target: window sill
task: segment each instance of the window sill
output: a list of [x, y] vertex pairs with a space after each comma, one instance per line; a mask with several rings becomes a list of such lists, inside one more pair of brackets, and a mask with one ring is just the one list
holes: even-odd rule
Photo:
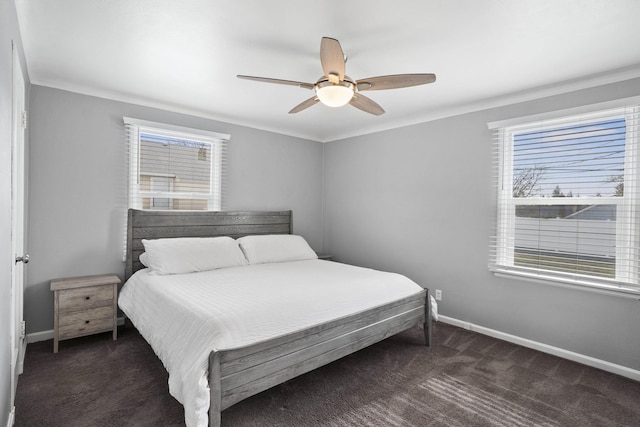
[[611, 285], [587, 282], [570, 279], [565, 279], [558, 277], [536, 273], [531, 273], [506, 269], [497, 268], [492, 270], [495, 276], [498, 277], [513, 279], [538, 283], [546, 285], [559, 287], [581, 291], [595, 293], [628, 299], [640, 300], [640, 289], [622, 285], [621, 284]]

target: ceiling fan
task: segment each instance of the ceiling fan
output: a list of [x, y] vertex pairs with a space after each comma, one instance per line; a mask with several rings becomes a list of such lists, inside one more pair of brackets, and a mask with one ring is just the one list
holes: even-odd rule
[[431, 83], [436, 80], [435, 74], [404, 74], [381, 76], [354, 80], [345, 74], [345, 56], [338, 40], [323, 36], [320, 47], [320, 58], [324, 75], [315, 83], [311, 83], [243, 75], [237, 75], [238, 78], [262, 82], [296, 86], [316, 91], [314, 96], [304, 101], [290, 110], [289, 114], [297, 113], [319, 102], [331, 107], [340, 107], [348, 103], [357, 108], [368, 113], [376, 115], [384, 114], [384, 109], [375, 102], [360, 93], [369, 90], [383, 90], [408, 87]]

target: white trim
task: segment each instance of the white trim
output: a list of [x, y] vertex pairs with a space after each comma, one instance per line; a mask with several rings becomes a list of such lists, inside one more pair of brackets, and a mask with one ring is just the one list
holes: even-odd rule
[[24, 340], [23, 338], [21, 347], [19, 352], [19, 356], [18, 363], [19, 363], [18, 370], [18, 374], [21, 375], [24, 371], [24, 359], [25, 361], [27, 343], [25, 339]]
[[[127, 143], [126, 145], [129, 152], [128, 183], [128, 207], [135, 209], [142, 209], [142, 200], [139, 196], [140, 191], [139, 172], [139, 153], [140, 149], [139, 136], [139, 126], [125, 126], [127, 135]], [[123, 260], [126, 260], [126, 234], [125, 232], [124, 243]], [[128, 214], [125, 209], [125, 226], [127, 223]]]
[[54, 338], [54, 330], [45, 330], [47, 331], [42, 331], [38, 332], [30, 333], [26, 335], [26, 340], [28, 344], [49, 340]]
[[446, 316], [440, 315], [439, 317], [440, 321], [485, 335], [546, 353], [619, 375], [629, 378], [636, 381], [640, 381], [640, 371], [589, 356], [524, 338], [481, 326]]
[[511, 270], [498, 266], [493, 272], [496, 277], [506, 278], [571, 289], [584, 291], [640, 301], [640, 288], [627, 286], [623, 283], [617, 283], [613, 281], [609, 284], [603, 282], [599, 283], [592, 280], [586, 280], [582, 281], [577, 279], [569, 278], [564, 279], [558, 275], [551, 274], [544, 274], [541, 272], [535, 272], [529, 273], [519, 270]]
[[32, 78], [31, 84], [109, 100], [158, 109], [260, 130], [323, 143], [335, 141], [433, 121], [441, 119], [505, 106], [538, 99], [630, 80], [640, 77], [640, 66], [634, 65], [588, 76], [584, 78], [573, 79], [524, 91], [520, 91], [505, 95], [449, 107], [441, 107], [397, 120], [392, 123], [339, 133], [325, 137], [298, 130], [285, 129], [281, 126], [271, 126], [253, 123], [249, 120], [229, 116], [219, 113], [213, 114], [171, 103], [154, 101], [146, 98], [129, 94], [118, 93], [65, 82], [55, 82]]
[[202, 136], [228, 141], [231, 136], [227, 134], [205, 130], [174, 125], [137, 119], [128, 117], [123, 117], [124, 124], [132, 125], [148, 129], [153, 129], [165, 132], [170, 131], [182, 134], [189, 134]]
[[[223, 159], [224, 147], [231, 135], [204, 130], [148, 121], [127, 117], [123, 117], [127, 134], [129, 155], [129, 183], [128, 208], [142, 209], [142, 200], [145, 196], [151, 198], [165, 198], [171, 200], [177, 198], [207, 200], [207, 210], [212, 211], [222, 210], [222, 181], [224, 161]], [[140, 173], [141, 133], [153, 134], [163, 137], [174, 137], [204, 144], [211, 149], [209, 184], [209, 193], [183, 193], [149, 191], [141, 192], [139, 179]], [[153, 180], [154, 176], [161, 176], [156, 174], [143, 174]], [[169, 210], [174, 209], [170, 205]]]
[[[634, 263], [638, 240], [638, 230], [635, 218], [638, 195], [637, 191], [639, 162], [636, 155], [639, 138], [635, 126], [639, 111], [640, 95], [616, 100], [495, 122], [488, 123], [488, 127], [495, 132], [493, 147], [498, 157], [494, 154], [493, 164], [498, 173], [498, 181], [493, 183], [498, 191], [495, 246], [491, 246], [490, 270], [496, 272], [498, 276], [520, 278], [576, 289], [583, 285], [589, 291], [612, 295], [619, 291], [622, 297], [639, 299], [638, 268]], [[625, 188], [624, 197], [580, 197], [573, 199], [546, 197], [542, 195], [522, 198], [513, 196], [511, 187], [514, 162], [515, 130], [552, 131], [559, 126], [571, 126], [612, 119], [625, 120], [626, 132], [624, 163], [624, 181], [629, 183]], [[574, 274], [546, 270], [541, 268], [515, 266], [514, 261], [516, 238], [522, 236], [515, 226], [515, 214], [517, 205], [566, 205], [578, 202], [582, 204], [601, 205], [616, 205], [615, 254], [615, 275], [614, 280], [592, 276], [586, 273]]]
[[9, 427], [13, 427], [15, 422], [15, 406], [13, 406], [9, 412], [6, 426]]
[[10, 142], [11, 154], [11, 193], [10, 197], [11, 233], [10, 243], [12, 258], [10, 271], [11, 275], [9, 312], [10, 366], [9, 383], [10, 387], [8, 404], [14, 406], [18, 382], [20, 354], [24, 339], [22, 333], [24, 322], [24, 295], [25, 269], [24, 262], [12, 262], [19, 257], [25, 256], [27, 247], [26, 240], [26, 207], [27, 199], [26, 186], [28, 161], [26, 149], [27, 134], [26, 89], [23, 70], [15, 44], [12, 39], [11, 85], [11, 138]]
[[604, 102], [565, 109], [552, 111], [533, 115], [524, 116], [486, 123], [489, 129], [496, 129], [506, 127], [511, 127], [534, 122], [548, 121], [559, 117], [563, 118], [573, 116], [585, 114], [606, 112], [606, 110], [622, 108], [640, 103], [640, 96], [630, 97]]

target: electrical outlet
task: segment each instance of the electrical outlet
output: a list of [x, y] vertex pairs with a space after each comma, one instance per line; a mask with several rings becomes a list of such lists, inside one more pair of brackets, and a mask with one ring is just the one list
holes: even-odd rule
[[442, 299], [442, 290], [436, 289], [435, 292], [435, 298], [437, 301], [441, 301]]

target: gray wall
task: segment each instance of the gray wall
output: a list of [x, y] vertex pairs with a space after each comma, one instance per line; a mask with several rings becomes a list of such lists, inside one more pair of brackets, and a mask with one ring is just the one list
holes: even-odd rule
[[0, 425], [6, 425], [10, 411], [10, 362], [11, 356], [9, 323], [10, 325], [11, 279], [11, 260], [13, 256], [11, 242], [11, 175], [12, 165], [11, 161], [12, 141], [12, 40], [14, 41], [21, 59], [25, 82], [28, 91], [28, 80], [24, 58], [14, 2], [10, 0], [0, 0], [0, 261], [0, 327], [0, 392]]
[[404, 273], [425, 287], [443, 290], [443, 300], [439, 305], [440, 313], [457, 319], [640, 370], [640, 305], [638, 301], [533, 283], [494, 277], [487, 269], [490, 221], [495, 208], [495, 196], [491, 186], [491, 135], [487, 128], [487, 122], [578, 106], [625, 97], [640, 95], [640, 78], [624, 82], [509, 106], [481, 111], [394, 130], [328, 143], [325, 148], [324, 231], [324, 250], [345, 262]]
[[29, 249], [31, 257], [28, 285], [25, 290], [25, 317], [28, 333], [51, 330], [53, 326], [53, 300], [48, 281], [57, 277], [109, 273], [123, 274], [122, 250], [126, 197], [126, 158], [123, 116], [232, 134], [227, 153], [227, 171], [223, 208], [227, 210], [293, 210], [294, 232], [303, 235], [316, 250], [321, 250], [322, 143], [305, 140], [210, 120], [33, 85], [31, 93], [30, 213], [29, 220]]
[[487, 269], [490, 219], [496, 203], [490, 181], [491, 145], [487, 122], [632, 96], [640, 94], [639, 79], [549, 98], [481, 111], [385, 132], [323, 144], [247, 128], [33, 85], [31, 96], [31, 122], [29, 250], [32, 257], [24, 302], [28, 333], [52, 329], [52, 299], [48, 281], [55, 277], [113, 272], [122, 274], [121, 247], [123, 232], [122, 208], [126, 200], [122, 115], [231, 134], [224, 208], [231, 210], [252, 209], [294, 209], [294, 232], [304, 235], [315, 249], [334, 254], [341, 261], [404, 273], [426, 287], [442, 289], [441, 314], [493, 329], [640, 370], [640, 312], [637, 301], [494, 277]]

